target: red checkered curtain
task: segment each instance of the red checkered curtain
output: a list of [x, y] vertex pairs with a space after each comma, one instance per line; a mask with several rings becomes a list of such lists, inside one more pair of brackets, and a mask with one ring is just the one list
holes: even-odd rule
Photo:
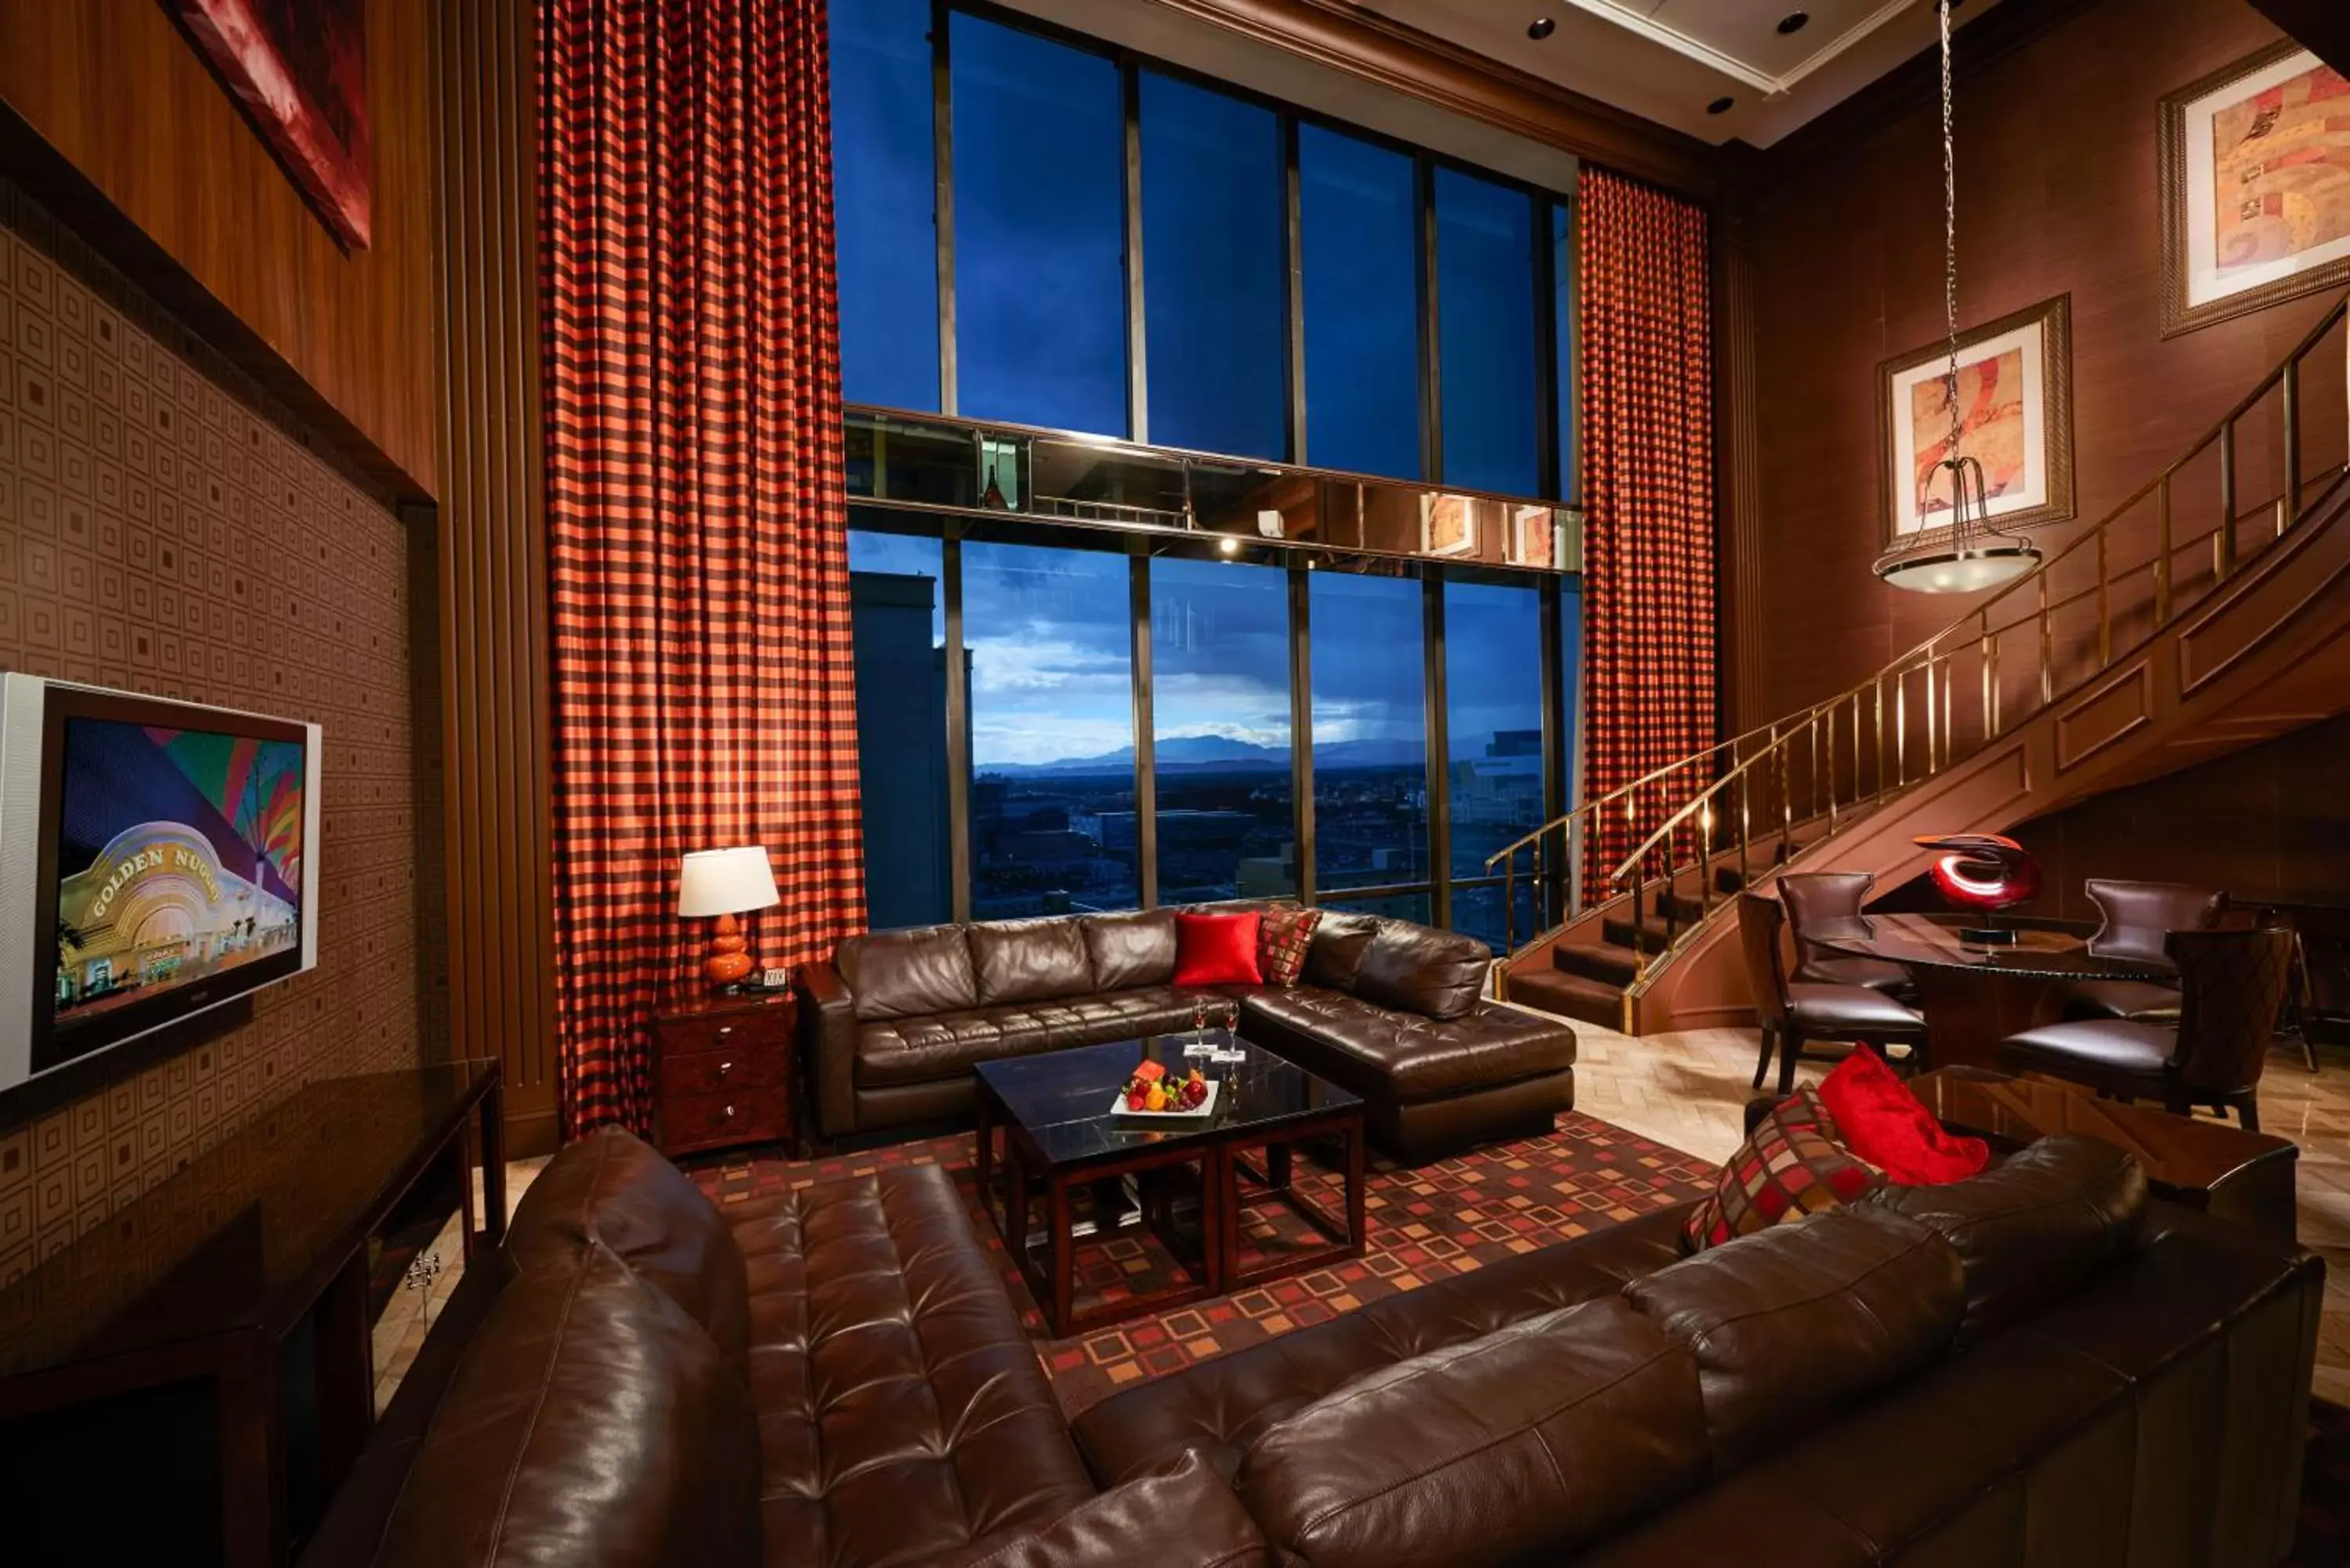
[[[1715, 596], [1711, 285], [1707, 214], [1693, 203], [1588, 165], [1580, 182], [1585, 535], [1586, 800], [1592, 802], [1716, 740]], [[1638, 812], [1628, 817], [1620, 802], [1600, 813], [1586, 837], [1586, 886], [1596, 898], [1609, 890], [1606, 879], [1674, 807], [1685, 805], [1712, 774], [1694, 767], [1638, 793]]]
[[693, 985], [708, 932], [674, 916], [680, 855], [697, 849], [764, 843], [773, 858], [783, 905], [745, 919], [758, 961], [791, 964], [828, 950], [862, 923], [860, 820], [846, 545], [824, 0], [538, 0], [539, 191], [549, 565], [554, 607], [554, 829], [559, 1085], [567, 1133], [614, 1120], [642, 1131], [650, 1119], [649, 1014]]

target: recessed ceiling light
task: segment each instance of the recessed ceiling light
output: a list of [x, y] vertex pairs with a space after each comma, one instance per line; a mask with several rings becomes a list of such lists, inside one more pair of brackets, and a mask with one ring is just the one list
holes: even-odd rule
[[1547, 16], [1537, 18], [1529, 25], [1527, 31], [1529, 38], [1539, 41], [1549, 37], [1555, 29], [1555, 21]]
[[1719, 115], [1728, 112], [1734, 105], [1734, 98], [1724, 96], [1714, 100], [1707, 106], [1707, 112], [1711, 115]]
[[1803, 30], [1811, 19], [1807, 12], [1796, 11], [1782, 18], [1777, 25], [1777, 32], [1783, 36], [1789, 36]]

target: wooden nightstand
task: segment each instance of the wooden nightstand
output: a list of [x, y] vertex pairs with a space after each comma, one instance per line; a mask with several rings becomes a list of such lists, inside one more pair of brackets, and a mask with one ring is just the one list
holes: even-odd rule
[[712, 999], [654, 1016], [656, 1051], [655, 1103], [659, 1146], [670, 1157], [752, 1143], [781, 1143], [790, 1157], [798, 1155], [796, 1001], [788, 992]]

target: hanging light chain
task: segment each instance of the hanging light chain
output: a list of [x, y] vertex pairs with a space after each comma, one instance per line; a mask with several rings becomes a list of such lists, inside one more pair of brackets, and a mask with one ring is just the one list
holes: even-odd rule
[[[1962, 423], [1960, 407], [1958, 285], [1956, 238], [1957, 193], [1956, 189], [1951, 20], [1951, 0], [1936, 0], [1939, 25], [1941, 138], [1945, 190], [1945, 296], [1948, 354], [1945, 381], [1950, 426], [1949, 458], [1958, 459]], [[1954, 490], [1952, 501], [1954, 524], [1959, 521], [1960, 501]]]

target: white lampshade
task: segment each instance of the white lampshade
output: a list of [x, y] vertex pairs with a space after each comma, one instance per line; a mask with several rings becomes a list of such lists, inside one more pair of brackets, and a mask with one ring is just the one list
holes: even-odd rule
[[690, 918], [737, 913], [771, 907], [780, 902], [767, 850], [761, 845], [686, 853], [681, 859], [678, 915]]

